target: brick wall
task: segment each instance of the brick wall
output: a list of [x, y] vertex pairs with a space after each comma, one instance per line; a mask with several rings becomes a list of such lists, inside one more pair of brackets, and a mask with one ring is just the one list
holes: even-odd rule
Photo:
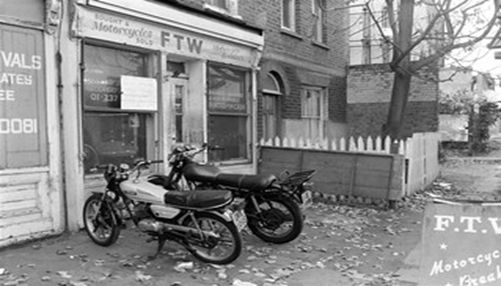
[[[382, 125], [385, 123], [390, 102], [393, 79], [393, 74], [388, 65], [362, 65], [350, 67], [347, 82], [348, 87], [347, 98], [348, 106], [347, 110], [348, 132], [350, 136], [377, 136], [381, 135]], [[404, 116], [403, 132], [402, 136], [409, 136], [416, 132], [433, 132], [438, 130], [438, 90], [437, 75], [427, 70], [422, 70], [419, 75], [412, 78], [410, 96]]]

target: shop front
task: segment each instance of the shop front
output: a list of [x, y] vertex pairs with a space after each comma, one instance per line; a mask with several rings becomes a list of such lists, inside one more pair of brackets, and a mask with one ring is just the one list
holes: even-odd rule
[[[103, 187], [103, 181], [100, 175], [92, 172], [92, 167], [97, 164], [114, 163], [132, 163], [136, 158], [162, 159], [167, 163], [167, 156], [174, 144], [183, 143], [197, 145], [204, 143], [219, 147], [216, 151], [207, 152], [201, 160], [219, 165], [228, 171], [253, 173], [256, 169], [256, 82], [257, 66], [263, 45], [263, 38], [261, 30], [189, 9], [150, 1], [135, 1], [113, 0], [96, 1], [90, 0], [77, 6], [71, 32], [74, 37], [67, 43], [69, 51], [75, 52], [74, 62], [67, 65], [80, 68], [69, 73], [70, 77], [76, 79], [75, 99], [68, 101], [68, 108], [76, 111], [77, 117], [66, 116], [65, 121], [77, 129], [75, 142], [79, 149], [66, 145], [67, 152], [75, 151], [81, 156], [65, 157], [68, 164], [73, 166], [75, 192], [67, 200], [69, 207], [80, 209], [89, 192]], [[79, 214], [69, 214], [70, 229], [81, 226]], [[166, 163], [156, 171], [165, 172], [168, 168]]]
[[25, 1], [21, 4], [13, 0], [0, 2], [0, 219], [0, 247], [26, 240], [59, 233], [64, 230], [63, 195], [61, 175], [59, 120], [57, 108], [58, 97], [56, 87], [55, 58], [57, 37], [55, 32], [58, 28], [58, 21], [47, 23], [46, 14], [52, 11], [57, 17], [60, 12], [55, 1]]

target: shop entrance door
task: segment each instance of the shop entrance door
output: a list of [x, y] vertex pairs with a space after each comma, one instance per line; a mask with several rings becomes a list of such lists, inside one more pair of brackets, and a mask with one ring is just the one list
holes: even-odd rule
[[170, 95], [174, 98], [175, 112], [175, 120], [176, 134], [175, 132], [176, 141], [191, 144], [201, 144], [204, 140], [204, 97], [199, 94], [192, 94], [192, 90], [190, 88], [189, 79], [185, 78], [169, 78], [170, 88], [169, 87]]

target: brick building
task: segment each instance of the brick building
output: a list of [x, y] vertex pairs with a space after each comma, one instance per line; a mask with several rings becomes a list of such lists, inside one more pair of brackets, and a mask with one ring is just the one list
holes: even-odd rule
[[348, 17], [347, 10], [343, 9], [344, 1], [333, 0], [311, 1], [288, 0], [270, 1], [240, 1], [239, 6], [243, 19], [264, 29], [264, 50], [260, 64], [259, 83], [259, 137], [268, 138], [277, 136], [282, 137], [309, 138], [313, 140], [326, 137], [344, 136], [346, 119], [346, 69], [348, 62], [348, 36], [346, 32]]
[[[259, 67], [258, 82], [257, 141], [261, 138], [290, 137], [315, 140], [326, 137], [341, 137], [345, 135], [346, 117], [346, 70], [348, 62], [348, 12], [343, 1], [337, 0], [304, 1], [292, 0], [268, 1], [264, 0], [250, 1], [222, 0], [218, 1], [196, 0], [179, 0], [178, 2], [207, 11], [208, 4], [222, 8], [215, 11], [234, 20], [263, 29], [264, 33], [264, 47]], [[236, 17], [226, 12], [229, 10], [236, 11]]]

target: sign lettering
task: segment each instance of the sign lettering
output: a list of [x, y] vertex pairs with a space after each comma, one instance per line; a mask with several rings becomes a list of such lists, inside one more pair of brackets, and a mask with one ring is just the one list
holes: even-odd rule
[[[34, 82], [33, 75], [20, 72], [24, 70], [31, 70], [36, 71], [41, 69], [42, 65], [42, 57], [38, 55], [28, 55], [24, 53], [0, 50], [0, 85], [0, 103], [9, 104], [7, 103], [16, 101], [16, 96], [25, 97], [31, 95], [23, 93], [22, 86], [31, 86]], [[0, 115], [0, 135], [17, 134], [34, 134], [38, 133], [37, 118], [32, 118], [9, 117], [4, 118]], [[30, 106], [20, 106], [16, 105], [15, 107], [8, 107], [20, 113], [23, 109], [30, 108]], [[9, 89], [4, 89], [3, 86], [9, 86]]]
[[425, 222], [423, 227], [422, 256], [420, 268], [421, 274], [420, 285], [467, 286], [490, 285], [499, 285], [501, 281], [501, 248], [499, 244], [501, 237], [501, 209], [499, 205], [484, 205], [480, 203], [440, 204], [435, 203], [427, 206], [425, 213]]
[[164, 25], [146, 23], [103, 13], [84, 8], [78, 7], [77, 10], [82, 20], [82, 24], [79, 29], [75, 31], [79, 36], [94, 38], [117, 42], [135, 46], [144, 47], [150, 49], [155, 49], [198, 58], [203, 59], [234, 64], [242, 66], [252, 66], [256, 64], [257, 54], [255, 49], [205, 35], [177, 28]]

